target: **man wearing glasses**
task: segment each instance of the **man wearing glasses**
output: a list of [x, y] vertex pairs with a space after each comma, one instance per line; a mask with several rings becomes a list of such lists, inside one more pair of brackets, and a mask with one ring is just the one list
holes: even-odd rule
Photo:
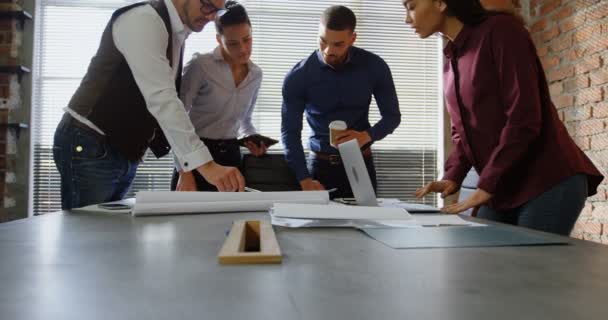
[[103, 34], [99, 48], [92, 60], [84, 78], [68, 105], [56, 131], [53, 150], [56, 164], [61, 176], [62, 208], [67, 209], [122, 199], [130, 187], [139, 164], [149, 147], [157, 157], [165, 155], [172, 148], [180, 168], [185, 171], [196, 170], [221, 191], [243, 191], [245, 181], [237, 168], [220, 166], [214, 162], [207, 148], [196, 135], [193, 127], [178, 96], [181, 77], [183, 45], [190, 32], [200, 32], [208, 22], [224, 12], [224, 0], [150, 0], [119, 9], [112, 16]]

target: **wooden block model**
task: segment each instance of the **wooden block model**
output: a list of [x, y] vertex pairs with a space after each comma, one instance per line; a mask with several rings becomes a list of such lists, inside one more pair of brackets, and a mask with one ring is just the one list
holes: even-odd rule
[[219, 253], [218, 258], [219, 263], [223, 265], [234, 264], [280, 264], [282, 260], [281, 252], [274, 232], [272, 226], [269, 221], [261, 221], [257, 220], [247, 221], [241, 220], [234, 222], [229, 234], [224, 243]]

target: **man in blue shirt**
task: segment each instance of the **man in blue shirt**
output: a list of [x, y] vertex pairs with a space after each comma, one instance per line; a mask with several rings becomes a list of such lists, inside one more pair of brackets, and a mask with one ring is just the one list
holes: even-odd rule
[[[356, 138], [361, 148], [374, 188], [376, 188], [376, 175], [370, 146], [374, 142], [382, 139], [395, 130], [400, 123], [401, 117], [397, 96], [390, 69], [383, 59], [372, 53], [353, 46], [356, 39], [356, 17], [349, 8], [342, 6], [332, 6], [324, 11], [319, 25], [319, 48], [306, 59], [299, 62], [286, 76], [283, 86], [282, 127], [282, 138], [285, 149], [285, 157], [304, 191], [337, 188], [332, 197], [352, 197], [352, 192], [338, 150], [330, 145], [328, 128], [330, 121], [341, 120], [347, 123], [348, 130], [338, 136], [337, 145]], [[304, 112], [312, 131], [309, 142], [311, 151], [308, 166], [305, 158], [301, 141], [302, 121]], [[382, 119], [373, 126], [370, 125], [368, 117], [372, 94], [376, 100]]]

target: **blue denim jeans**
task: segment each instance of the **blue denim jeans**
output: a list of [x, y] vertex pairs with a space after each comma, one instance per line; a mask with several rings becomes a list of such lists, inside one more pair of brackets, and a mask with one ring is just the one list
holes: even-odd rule
[[563, 235], [569, 235], [573, 228], [584, 206], [588, 193], [587, 176], [582, 174], [579, 174], [568, 178], [536, 198], [515, 209], [500, 211], [495, 210], [486, 206], [481, 206], [476, 217], [552, 233]]
[[135, 176], [139, 162], [128, 160], [118, 152], [108, 145], [103, 136], [80, 123], [66, 113], [57, 128], [54, 137], [53, 154], [56, 165], [61, 177], [61, 193], [62, 209], [67, 210], [89, 205], [122, 199], [129, 189]]

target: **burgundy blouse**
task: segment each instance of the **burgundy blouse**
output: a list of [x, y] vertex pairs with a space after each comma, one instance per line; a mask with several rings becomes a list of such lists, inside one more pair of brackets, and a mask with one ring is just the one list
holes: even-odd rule
[[469, 169], [474, 167], [480, 176], [478, 187], [494, 195], [488, 206], [500, 210], [515, 208], [535, 198], [570, 176], [584, 174], [588, 175], [589, 195], [594, 195], [603, 177], [591, 161], [574, 143], [560, 119], [550, 97], [547, 81], [530, 35], [518, 19], [508, 14], [495, 14], [476, 26], [465, 26], [454, 41], [445, 47], [444, 83], [446, 102], [452, 125], [452, 138], [455, 148], [446, 162], [444, 178], [461, 184]]

